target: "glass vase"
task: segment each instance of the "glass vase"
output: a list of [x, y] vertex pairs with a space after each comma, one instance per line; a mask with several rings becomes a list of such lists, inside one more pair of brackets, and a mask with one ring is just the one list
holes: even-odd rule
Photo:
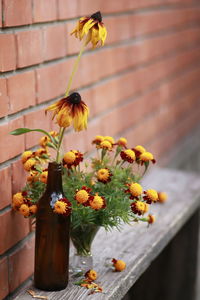
[[70, 232], [70, 237], [74, 246], [75, 250], [75, 254], [72, 258], [71, 269], [72, 273], [80, 273], [78, 272], [84, 273], [93, 268], [93, 260], [91, 250], [92, 243], [100, 227], [94, 224], [84, 224], [72, 229], [71, 227]]
[[35, 252], [35, 260], [34, 281], [35, 287], [43, 290], [50, 291], [62, 290], [68, 285], [69, 254], [69, 231], [70, 217], [63, 216], [58, 214], [53, 211], [54, 204], [58, 200], [65, 197], [62, 188], [62, 170], [61, 165], [53, 162], [48, 165], [48, 177], [46, 190], [38, 202], [38, 207], [36, 215], [36, 229]]

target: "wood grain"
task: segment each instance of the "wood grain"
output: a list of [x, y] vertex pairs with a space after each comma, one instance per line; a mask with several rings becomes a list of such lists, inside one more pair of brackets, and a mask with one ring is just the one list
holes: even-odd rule
[[[156, 204], [152, 207], [151, 212], [156, 215], [156, 223], [148, 227], [145, 223], [140, 223], [123, 226], [121, 232], [114, 230], [108, 233], [101, 229], [98, 233], [93, 243], [93, 250], [94, 268], [99, 274], [99, 281], [105, 292], [92, 295], [92, 299], [99, 300], [112, 300], [122, 299], [140, 276], [149, 266], [152, 262], [166, 246], [179, 230], [198, 209], [200, 205], [200, 177], [198, 174], [168, 169], [154, 168], [154, 170], [148, 173], [143, 182], [144, 188], [153, 188], [159, 191], [166, 191], [170, 197], [165, 204]], [[65, 290], [58, 292], [44, 292], [31, 287], [37, 295], [41, 295], [48, 296], [48, 300], [82, 300], [88, 297], [88, 290], [74, 285], [72, 279]], [[124, 260], [127, 264], [126, 270], [120, 273], [112, 272], [114, 271], [105, 264], [113, 258]], [[23, 290], [14, 300], [30, 300], [31, 296]]]

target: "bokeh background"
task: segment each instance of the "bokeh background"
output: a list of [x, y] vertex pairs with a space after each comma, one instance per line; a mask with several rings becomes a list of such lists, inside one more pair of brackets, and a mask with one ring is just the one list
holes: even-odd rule
[[35, 149], [41, 136], [38, 132], [16, 137], [9, 135], [10, 131], [19, 127], [42, 128], [49, 130], [56, 129], [49, 115], [45, 116], [44, 110], [48, 105], [61, 98], [64, 94], [72, 66], [81, 44], [70, 33], [79, 17], [92, 14], [100, 10], [103, 16], [103, 21], [109, 32], [105, 47], [93, 50], [89, 47], [83, 56], [72, 89], [78, 91], [90, 108], [90, 119], [87, 132], [74, 133], [70, 128], [66, 133], [65, 142], [65, 150], [77, 149], [91, 152], [91, 140], [96, 135], [111, 135], [115, 138], [126, 137], [131, 147], [141, 144], [154, 154], [159, 165], [178, 167], [196, 168], [200, 161], [199, 156], [193, 156], [199, 151], [200, 141], [200, 24], [200, 2], [189, 0], [46, 0], [0, 0], [0, 140], [0, 180], [1, 186], [0, 209], [0, 300], [13, 293], [31, 277], [33, 270], [34, 234], [30, 229], [29, 221], [12, 211], [11, 202], [12, 194], [18, 192], [23, 185], [26, 176], [20, 161], [20, 154], [27, 149]]

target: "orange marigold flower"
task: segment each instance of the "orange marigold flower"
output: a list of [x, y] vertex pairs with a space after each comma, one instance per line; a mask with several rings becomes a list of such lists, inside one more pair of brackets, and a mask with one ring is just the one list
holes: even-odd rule
[[158, 192], [158, 202], [162, 203], [166, 202], [168, 197], [167, 193], [163, 192]]
[[104, 139], [105, 141], [109, 141], [113, 146], [115, 143], [115, 141], [113, 137], [109, 136], [105, 136]]
[[27, 177], [27, 179], [26, 179], [28, 183], [30, 183], [34, 182], [39, 181], [39, 173], [36, 171], [31, 171]]
[[73, 93], [67, 97], [64, 98], [49, 106], [45, 111], [45, 112], [50, 111], [54, 111], [53, 116], [53, 120], [56, 115], [57, 122], [60, 127], [64, 127], [65, 128], [71, 126], [69, 125], [73, 125], [75, 131], [80, 131], [86, 129], [87, 129], [87, 121], [89, 113], [89, 109], [87, 105], [81, 100], [81, 97], [79, 93]]
[[137, 197], [141, 195], [143, 190], [141, 185], [138, 183], [131, 183], [129, 187], [129, 190], [130, 192], [133, 197]]
[[99, 182], [101, 182], [105, 184], [111, 181], [111, 177], [112, 175], [109, 169], [107, 168], [101, 168], [103, 169], [99, 169], [97, 173], [97, 178]]
[[90, 270], [89, 270], [85, 273], [85, 277], [90, 280], [92, 281], [96, 280], [98, 276], [96, 271], [92, 269]]
[[86, 203], [89, 199], [90, 195], [89, 194], [91, 190], [91, 189], [84, 186], [83, 185], [82, 189], [76, 192], [75, 197], [76, 201], [83, 204], [84, 203]]
[[21, 192], [19, 192], [13, 195], [12, 204], [13, 208], [16, 209], [20, 207], [24, 202], [24, 198]]
[[142, 153], [146, 152], [146, 150], [143, 146], [139, 145], [135, 146], [132, 150], [136, 153], [135, 154], [138, 159], [139, 157]]
[[70, 201], [66, 198], [62, 198], [57, 201], [56, 202], [54, 206], [54, 212], [60, 214], [64, 215], [65, 216], [69, 216], [71, 212], [71, 205]]
[[26, 151], [22, 154], [21, 159], [23, 164], [29, 159], [32, 157], [33, 152], [31, 151]]
[[89, 16], [88, 16], [80, 18], [75, 28], [71, 33], [71, 34], [75, 34], [75, 37], [80, 39], [81, 41], [84, 36], [86, 36], [86, 43], [87, 45], [90, 41], [92, 44], [94, 49], [96, 47], [99, 42], [101, 42], [101, 46], [103, 46], [104, 45], [107, 34], [107, 30], [102, 21], [102, 17], [100, 11], [99, 11]]
[[148, 217], [148, 222], [149, 224], [153, 224], [154, 223], [156, 219], [154, 215], [149, 214]]
[[130, 162], [128, 163], [133, 163], [135, 160], [136, 159], [134, 151], [130, 149], [127, 149], [120, 152], [120, 154], [121, 158], [125, 161]]
[[31, 214], [36, 214], [37, 210], [37, 205], [31, 205], [29, 208], [30, 215]]
[[157, 191], [153, 189], [150, 189], [144, 192], [145, 196], [143, 197], [144, 201], [145, 199], [147, 203], [151, 204], [153, 202], [157, 202], [158, 200], [158, 195]]
[[50, 142], [50, 138], [48, 136], [45, 136], [41, 137], [41, 138], [39, 142], [39, 145], [44, 148], [48, 147], [47, 146], [47, 142], [48, 144]]
[[19, 209], [19, 211], [24, 217], [28, 217], [30, 214], [29, 206], [26, 204], [22, 204]]
[[152, 161], [154, 164], [156, 162], [154, 158], [152, 153], [148, 152], [143, 152], [139, 157], [139, 159], [141, 162], [142, 165], [145, 161], [146, 162]]
[[99, 145], [100, 148], [111, 151], [112, 150], [112, 146], [111, 142], [107, 141], [108, 140], [103, 140]]
[[93, 139], [92, 144], [96, 144], [99, 145], [104, 139], [104, 137], [100, 135], [96, 135], [98, 136], [95, 136], [94, 141]]
[[34, 166], [36, 165], [36, 160], [32, 158], [28, 159], [24, 164], [24, 168], [27, 172], [28, 171], [34, 170]]
[[63, 161], [63, 165], [67, 167], [68, 168], [72, 168], [70, 167], [75, 166], [79, 165], [80, 162], [83, 161], [83, 154], [77, 150], [72, 150], [68, 152], [64, 155]]
[[48, 175], [48, 171], [43, 171], [40, 175], [40, 181], [46, 184], [47, 182]]
[[133, 212], [134, 213], [139, 215], [143, 215], [147, 210], [147, 207], [145, 202], [140, 201], [136, 201], [131, 204], [131, 208]]
[[40, 148], [38, 149], [33, 153], [35, 157], [36, 156], [41, 157], [43, 155], [49, 155], [46, 149], [44, 148]]
[[76, 158], [76, 156], [74, 152], [72, 151], [70, 151], [66, 153], [65, 154], [63, 158], [63, 159], [66, 164], [73, 164]]
[[115, 271], [121, 272], [122, 271], [126, 268], [126, 263], [122, 260], [116, 260], [114, 257], [112, 260], [113, 265], [115, 269]]
[[127, 139], [122, 137], [117, 141], [117, 145], [121, 146], [122, 147], [126, 148], [127, 144]]
[[104, 208], [105, 208], [106, 204], [105, 202], [105, 198], [101, 196], [98, 195], [98, 193], [94, 196], [90, 196], [89, 201], [89, 203], [90, 207], [94, 209], [94, 210], [98, 210]]

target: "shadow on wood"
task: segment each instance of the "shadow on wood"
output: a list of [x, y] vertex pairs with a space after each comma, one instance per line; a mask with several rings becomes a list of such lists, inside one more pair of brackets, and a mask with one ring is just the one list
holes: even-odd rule
[[198, 262], [197, 264], [198, 254], [198, 239], [199, 217], [199, 211], [190, 218], [190, 219], [163, 251], [139, 279], [123, 299], [124, 300], [165, 300], [195, 300], [197, 270]]

